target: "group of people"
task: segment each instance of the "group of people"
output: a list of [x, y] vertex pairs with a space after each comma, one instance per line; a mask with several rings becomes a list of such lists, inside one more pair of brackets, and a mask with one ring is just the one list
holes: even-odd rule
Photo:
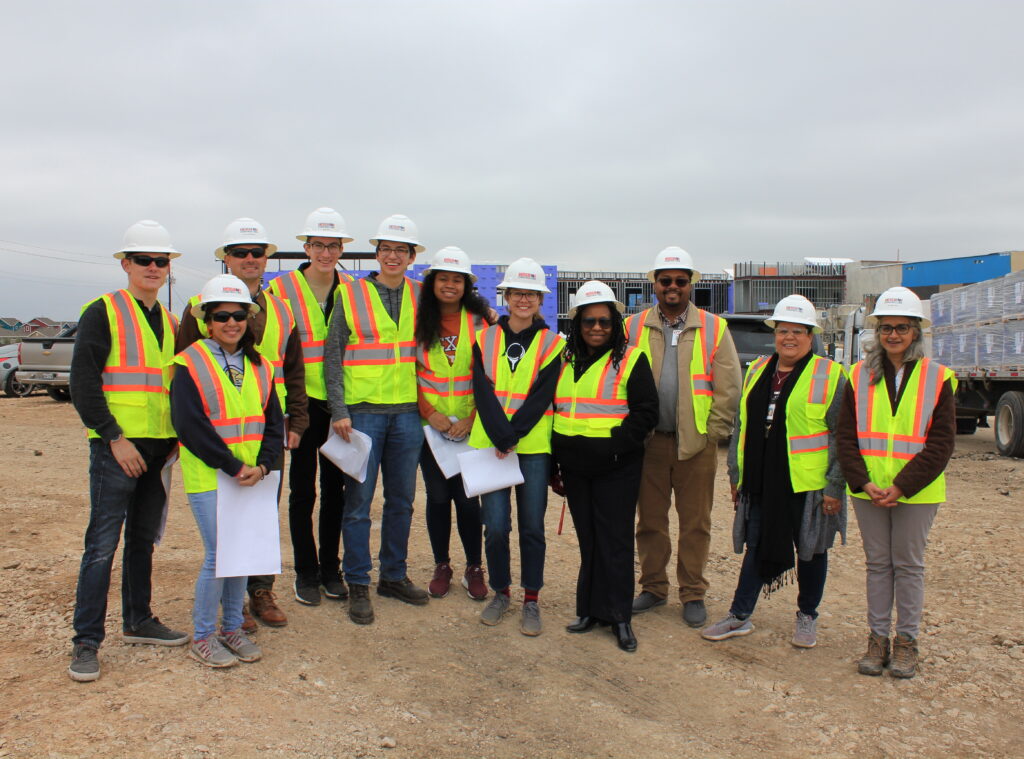
[[[572, 634], [606, 627], [624, 652], [638, 649], [631, 617], [667, 604], [671, 507], [677, 511], [676, 577], [684, 622], [712, 642], [751, 633], [754, 605], [794, 578], [799, 589], [793, 645], [812, 648], [834, 535], [846, 535], [846, 496], [852, 496], [867, 558], [868, 650], [857, 666], [863, 674], [913, 677], [923, 599], [923, 556], [929, 528], [945, 495], [943, 473], [954, 444], [953, 374], [922, 354], [922, 306], [911, 291], [897, 287], [881, 295], [874, 312], [878, 339], [851, 372], [813, 351], [818, 324], [814, 305], [798, 294], [782, 299], [766, 323], [775, 333], [775, 352], [742, 368], [724, 319], [697, 307], [689, 296], [700, 275], [687, 251], [672, 246], [659, 253], [649, 273], [657, 303], [629, 318], [607, 284], [587, 281], [575, 294], [567, 336], [550, 328], [539, 314], [548, 289], [543, 268], [530, 257], [510, 263], [498, 288], [508, 314], [499, 316], [475, 290], [471, 261], [452, 246], [435, 252], [421, 283], [407, 272], [423, 248], [414, 222], [398, 214], [383, 220], [374, 239], [378, 270], [357, 279], [337, 266], [346, 243], [352, 242], [340, 213], [323, 207], [310, 214], [299, 237], [309, 261], [263, 285], [267, 259], [277, 250], [258, 221], [246, 217], [230, 223], [216, 255], [226, 268], [189, 301], [180, 323], [156, 299], [178, 254], [161, 224], [145, 220], [130, 227], [118, 252], [128, 285], [83, 307], [72, 366], [71, 397], [89, 433], [91, 509], [77, 589], [70, 677], [77, 681], [97, 680], [112, 561], [124, 528], [122, 591], [123, 636], [126, 642], [189, 647], [190, 656], [212, 668], [259, 660], [263, 653], [250, 636], [259, 626], [288, 624], [274, 592], [275, 576], [217, 577], [218, 476], [250, 488], [289, 463], [289, 521], [297, 602], [315, 607], [325, 597], [345, 601], [352, 623], [373, 623], [370, 509], [379, 476], [383, 479], [376, 594], [419, 606], [449, 594], [455, 574], [450, 544], [453, 503], [465, 564], [460, 583], [471, 599], [483, 602], [480, 622], [498, 626], [511, 608], [512, 490], [515, 494], [521, 577], [520, 632], [533, 637], [543, 632], [539, 595], [544, 581], [546, 508], [549, 488], [566, 497], [581, 551]], [[165, 468], [179, 454], [184, 485], [206, 553], [196, 582], [192, 635], [169, 628], [151, 610], [152, 554], [166, 515]], [[718, 446], [728, 440], [736, 553], [745, 553], [728, 617], [709, 625], [704, 601]], [[522, 483], [469, 497], [460, 474], [449, 477], [423, 438], [426, 425], [442, 438], [515, 459]], [[418, 467], [426, 490], [426, 526], [436, 569], [425, 590], [411, 580], [406, 566]], [[319, 451], [331, 434], [350, 442], [357, 431], [372, 441], [364, 479], [344, 474]], [[639, 593], [634, 597], [634, 545], [640, 561]], [[893, 602], [899, 615], [890, 646]]]

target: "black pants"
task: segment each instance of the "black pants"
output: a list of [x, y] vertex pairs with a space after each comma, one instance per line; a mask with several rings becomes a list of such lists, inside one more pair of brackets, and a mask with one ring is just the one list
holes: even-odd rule
[[632, 599], [635, 582], [634, 571], [634, 530], [643, 459], [638, 456], [622, 466], [604, 473], [584, 472], [562, 469], [562, 477], [568, 503], [580, 546], [581, 562], [577, 585], [576, 616], [589, 616], [609, 622], [627, 622], [631, 620]]
[[450, 563], [451, 503], [455, 504], [457, 528], [464, 551], [467, 565], [481, 565], [482, 547], [482, 528], [480, 502], [478, 498], [467, 498], [460, 474], [447, 480], [437, 464], [429, 445], [423, 445], [420, 462], [426, 494], [426, 523], [435, 564]]
[[[290, 495], [289, 500], [289, 523], [294, 555], [295, 572], [300, 577], [317, 578], [319, 574], [326, 576], [336, 576], [340, 567], [340, 542], [342, 518], [344, 509], [343, 474], [334, 464], [320, 454], [318, 449], [327, 439], [331, 424], [331, 415], [326, 401], [309, 398], [309, 427], [302, 436], [298, 448], [292, 450], [289, 474]], [[320, 488], [319, 533], [319, 553], [313, 535], [312, 516], [317, 495], [316, 484], [318, 463]]]

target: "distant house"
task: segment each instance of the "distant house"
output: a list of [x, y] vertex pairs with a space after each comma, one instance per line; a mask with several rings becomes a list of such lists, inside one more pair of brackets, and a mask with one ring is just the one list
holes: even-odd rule
[[22, 326], [22, 322], [18, 319], [13, 317], [0, 317], [0, 329], [11, 330], [17, 330]]
[[38, 329], [53, 327], [59, 327], [60, 326], [58, 322], [46, 317], [37, 317], [25, 323], [28, 325]]

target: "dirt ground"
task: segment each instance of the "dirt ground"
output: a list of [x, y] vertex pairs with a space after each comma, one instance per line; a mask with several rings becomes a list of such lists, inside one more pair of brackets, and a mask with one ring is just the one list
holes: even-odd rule
[[[846, 756], [1024, 756], [1024, 633], [1022, 548], [1024, 462], [996, 457], [990, 429], [961, 439], [949, 470], [949, 503], [941, 508], [930, 540], [921, 673], [911, 681], [859, 676], [854, 664], [865, 646], [863, 553], [852, 514], [848, 545], [834, 550], [815, 650], [791, 647], [796, 588], [788, 587], [757, 607], [754, 635], [714, 644], [681, 623], [678, 600], [634, 620], [640, 649], [633, 655], [620, 652], [607, 631], [569, 636], [563, 625], [573, 618], [577, 546], [568, 515], [564, 534], [556, 535], [562, 501], [549, 500], [547, 584], [540, 598], [546, 631], [537, 639], [522, 636], [515, 615], [494, 629], [477, 622], [482, 605], [460, 591], [420, 608], [372, 595], [378, 621], [368, 628], [352, 625], [341, 602], [306, 608], [293, 601], [285, 509], [281, 519], [286, 570], [277, 587], [290, 625], [257, 633], [265, 659], [226, 670], [208, 670], [187, 657], [185, 650], [125, 645], [121, 640], [117, 564], [99, 682], [76, 684], [67, 677], [75, 584], [88, 511], [87, 446], [73, 408], [40, 395], [24, 399], [0, 398], [3, 461], [0, 494], [0, 756], [53, 757], [515, 757]], [[174, 628], [189, 629], [193, 583], [201, 560], [199, 537], [176, 476], [168, 532], [154, 559], [154, 611]], [[726, 614], [740, 563], [730, 544], [731, 515], [721, 454], [707, 603], [712, 620]], [[425, 586], [433, 567], [419, 500], [409, 552], [411, 578]]]

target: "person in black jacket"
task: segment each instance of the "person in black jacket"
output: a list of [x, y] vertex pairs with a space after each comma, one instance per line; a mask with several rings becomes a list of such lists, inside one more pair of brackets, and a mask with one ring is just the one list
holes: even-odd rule
[[633, 536], [645, 441], [658, 421], [658, 393], [648, 359], [642, 351], [627, 347], [621, 312], [623, 308], [607, 285], [594, 281], [585, 283], [577, 293], [577, 304], [569, 313], [572, 321], [555, 396], [555, 414], [552, 446], [554, 459], [560, 471], [580, 546], [581, 562], [577, 585], [576, 620], [566, 627], [570, 633], [584, 633], [599, 625], [610, 625], [622, 650], [633, 652], [638, 646], [631, 624], [634, 577]]

